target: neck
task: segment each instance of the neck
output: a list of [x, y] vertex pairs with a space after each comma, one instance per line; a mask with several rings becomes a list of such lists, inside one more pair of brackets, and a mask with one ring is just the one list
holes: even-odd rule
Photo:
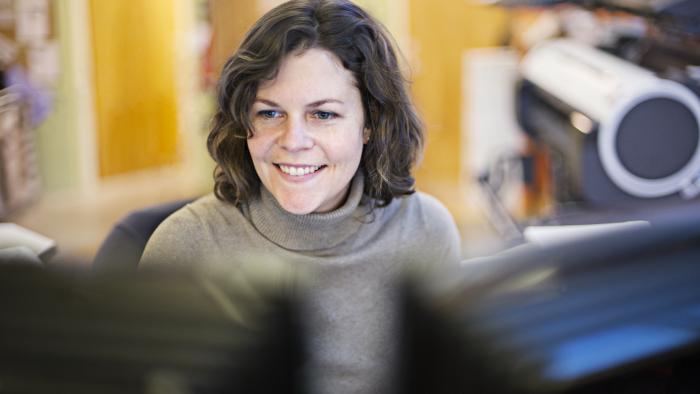
[[364, 181], [362, 174], [358, 172], [351, 182], [349, 189], [340, 206], [331, 211], [297, 215], [290, 213], [283, 209], [269, 191], [262, 186], [259, 198], [251, 200], [249, 204], [249, 217], [251, 221], [261, 234], [277, 245], [286, 249], [301, 251], [314, 251], [331, 249], [341, 243], [351, 235], [358, 231], [364, 217], [368, 212], [368, 205], [363, 197]]

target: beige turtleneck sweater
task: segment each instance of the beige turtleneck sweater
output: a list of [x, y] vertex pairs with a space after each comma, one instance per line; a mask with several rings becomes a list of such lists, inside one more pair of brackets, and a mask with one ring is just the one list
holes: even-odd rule
[[363, 193], [363, 177], [358, 175], [354, 178], [346, 202], [335, 211], [320, 214], [294, 215], [283, 210], [271, 194], [263, 186], [260, 196], [239, 208], [208, 195], [179, 210], [159, 226], [149, 241], [140, 264], [140, 268], [210, 266], [229, 267], [246, 262], [258, 262], [270, 258], [313, 270], [315, 275], [307, 302], [306, 333], [312, 362], [309, 368], [312, 392], [353, 393], [386, 393], [394, 383], [393, 368], [396, 364], [396, 298], [393, 292], [393, 281], [407, 264], [456, 264], [460, 256], [460, 242], [457, 229], [449, 213], [436, 199], [419, 192], [406, 197], [394, 199], [388, 206], [374, 209], [368, 217], [368, 199]]

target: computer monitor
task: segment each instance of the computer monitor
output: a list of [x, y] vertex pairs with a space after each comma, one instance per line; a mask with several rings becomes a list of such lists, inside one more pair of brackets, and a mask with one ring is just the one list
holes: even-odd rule
[[528, 393], [566, 392], [571, 393], [642, 392], [649, 393], [700, 392], [700, 221], [695, 215], [684, 219], [673, 216], [673, 221], [658, 220], [651, 228], [634, 228], [545, 247], [530, 245], [462, 267], [448, 276], [435, 272], [432, 280], [426, 281], [426, 275], [408, 282], [404, 294], [401, 393], [451, 393], [455, 392]]
[[186, 273], [143, 272], [136, 274], [98, 275], [82, 270], [54, 269], [2, 264], [0, 268], [0, 358], [0, 391], [10, 393], [212, 393], [216, 392], [275, 393], [300, 393], [302, 383], [299, 371], [304, 357], [293, 294], [239, 270], [232, 276], [215, 276]]

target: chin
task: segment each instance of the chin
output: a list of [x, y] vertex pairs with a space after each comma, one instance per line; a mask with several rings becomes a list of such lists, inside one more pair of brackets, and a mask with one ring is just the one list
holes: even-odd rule
[[302, 215], [311, 213], [315, 212], [318, 208], [317, 204], [310, 203], [307, 201], [298, 201], [287, 199], [285, 200], [281, 199], [277, 199], [280, 206], [286, 211], [292, 214], [298, 215]]
[[283, 206], [284, 210], [292, 214], [297, 215], [303, 215], [313, 213], [315, 210], [313, 208], [301, 207], [287, 207]]

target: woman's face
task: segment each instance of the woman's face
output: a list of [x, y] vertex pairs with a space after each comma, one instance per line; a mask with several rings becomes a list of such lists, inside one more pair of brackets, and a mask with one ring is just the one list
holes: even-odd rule
[[364, 113], [360, 94], [352, 74], [344, 68], [336, 56], [327, 50], [312, 48], [300, 53], [289, 54], [282, 62], [275, 80], [261, 82], [251, 113], [254, 131], [252, 136], [247, 142], [256, 172], [264, 185], [284, 209], [291, 213], [302, 214], [331, 211], [342, 205], [346, 197], [350, 183], [359, 166], [364, 142]]

